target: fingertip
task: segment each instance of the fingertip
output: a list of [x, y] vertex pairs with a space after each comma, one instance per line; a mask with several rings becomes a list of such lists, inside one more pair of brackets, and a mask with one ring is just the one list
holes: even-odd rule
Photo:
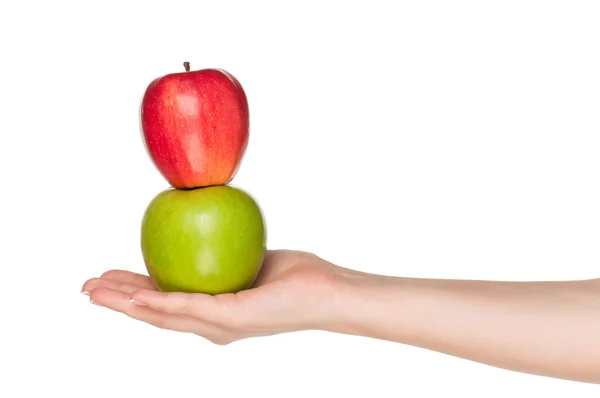
[[150, 297], [151, 298], [152, 297], [151, 293], [156, 293], [156, 292], [145, 289], [135, 289], [130, 295], [131, 299], [137, 301], [144, 301], [144, 298]]
[[88, 294], [89, 300], [90, 302], [98, 305], [103, 296], [102, 291], [105, 288], [99, 287], [98, 288], [90, 290], [88, 290]]
[[128, 301], [132, 304], [143, 306], [147, 306], [146, 303], [140, 301], [135, 299], [131, 299]]
[[[89, 291], [90, 292], [95, 289], [96, 286], [98, 282], [99, 278], [91, 278], [84, 283], [81, 290], [81, 293], [85, 295], [89, 295]], [[85, 293], [87, 292], [88, 294]]]
[[118, 306], [122, 302], [129, 301], [129, 295], [122, 291], [112, 289], [105, 287], [100, 286], [89, 292], [90, 301], [91, 301], [95, 304], [104, 306], [113, 307]]
[[143, 289], [138, 289], [134, 291], [130, 294], [130, 296], [129, 303], [138, 305], [142, 305], [146, 306], [147, 305], [145, 301], [143, 300], [144, 294]]
[[93, 292], [88, 292], [87, 297], [88, 295], [89, 302], [90, 304], [101, 305], [98, 301], [97, 294], [92, 291]]

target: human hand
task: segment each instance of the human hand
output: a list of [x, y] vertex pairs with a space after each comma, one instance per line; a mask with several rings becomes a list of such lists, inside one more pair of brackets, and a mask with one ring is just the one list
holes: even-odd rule
[[89, 295], [92, 303], [126, 314], [130, 317], [164, 329], [197, 334], [216, 344], [224, 345], [244, 338], [311, 329], [326, 329], [335, 319], [337, 296], [336, 286], [339, 274], [343, 273], [343, 268], [334, 265], [310, 253], [284, 250], [267, 252], [261, 271], [252, 288], [236, 293], [212, 295], [193, 293], [167, 293], [158, 291], [148, 276], [120, 270], [112, 270], [105, 273], [99, 278], [94, 278], [85, 282], [82, 292]]

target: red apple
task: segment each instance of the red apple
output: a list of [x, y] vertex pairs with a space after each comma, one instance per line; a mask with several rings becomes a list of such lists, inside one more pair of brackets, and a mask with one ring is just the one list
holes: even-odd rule
[[234, 178], [246, 150], [249, 134], [249, 113], [246, 95], [241, 85], [235, 77], [223, 70], [215, 69], [189, 70], [189, 63], [185, 62], [185, 72], [169, 74], [156, 79], [149, 84], [142, 99], [140, 114], [140, 122], [144, 143], [153, 162], [162, 175], [173, 187], [181, 189], [226, 184]]

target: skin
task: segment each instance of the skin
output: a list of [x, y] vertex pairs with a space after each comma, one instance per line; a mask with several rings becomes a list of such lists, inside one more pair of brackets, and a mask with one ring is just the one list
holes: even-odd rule
[[600, 383], [600, 279], [557, 282], [506, 282], [423, 279], [392, 277], [364, 273], [337, 266], [308, 252], [268, 251], [261, 271], [252, 289], [236, 293], [216, 295], [159, 292], [147, 276], [119, 270], [108, 271], [99, 278], [89, 279], [83, 286], [83, 293], [89, 295], [92, 303], [117, 311], [160, 328], [195, 334], [222, 345], [246, 338], [313, 329], [376, 338], [417, 346], [509, 370], [592, 383]]

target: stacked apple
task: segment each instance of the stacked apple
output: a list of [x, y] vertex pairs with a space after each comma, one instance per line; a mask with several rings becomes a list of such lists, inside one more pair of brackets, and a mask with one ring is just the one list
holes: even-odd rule
[[158, 194], [148, 205], [142, 220], [141, 241], [142, 254], [150, 277], [161, 291], [196, 292], [210, 294], [230, 293], [250, 288], [260, 270], [266, 248], [266, 235], [264, 219], [258, 203], [246, 192], [228, 185], [235, 176], [247, 148], [249, 136], [249, 114], [246, 94], [236, 78], [224, 70], [208, 69], [190, 71], [189, 63], [184, 62], [185, 72], [168, 74], [152, 81], [145, 91], [140, 110], [140, 121], [143, 140], [149, 155], [158, 170], [172, 187]]

